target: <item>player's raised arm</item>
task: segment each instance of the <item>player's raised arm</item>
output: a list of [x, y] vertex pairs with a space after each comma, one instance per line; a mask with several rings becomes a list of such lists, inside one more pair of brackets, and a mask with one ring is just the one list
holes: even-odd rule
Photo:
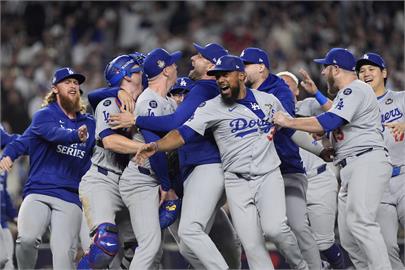
[[307, 72], [307, 71], [302, 68], [298, 71], [303, 77], [303, 81], [302, 79], [301, 85], [306, 92], [314, 96], [315, 98], [321, 106], [321, 107], [324, 111], [328, 111], [332, 106], [333, 102], [322, 94], [318, 89], [318, 88], [310, 76]]

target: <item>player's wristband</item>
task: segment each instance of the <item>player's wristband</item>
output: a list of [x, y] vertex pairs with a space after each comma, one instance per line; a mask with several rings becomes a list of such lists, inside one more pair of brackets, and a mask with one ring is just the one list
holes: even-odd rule
[[315, 98], [321, 106], [322, 106], [328, 102], [328, 100], [318, 89], [315, 95]]

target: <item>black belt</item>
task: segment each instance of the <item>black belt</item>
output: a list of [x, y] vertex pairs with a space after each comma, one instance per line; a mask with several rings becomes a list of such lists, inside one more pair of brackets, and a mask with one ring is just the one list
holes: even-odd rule
[[[354, 157], [358, 157], [369, 152], [373, 151], [375, 149], [379, 149], [381, 148], [376, 148], [370, 147], [372, 148], [369, 148], [359, 153], [354, 155]], [[341, 168], [344, 168], [347, 164], [347, 158], [342, 159], [340, 162], [339, 162], [336, 164], [341, 166]], [[387, 152], [389, 151], [385, 148], [382, 149]]]
[[121, 173], [118, 173], [111, 170], [109, 170], [100, 166], [98, 166], [96, 165], [98, 172], [102, 174], [107, 176], [109, 174], [107, 173], [112, 173], [117, 175], [121, 175]]

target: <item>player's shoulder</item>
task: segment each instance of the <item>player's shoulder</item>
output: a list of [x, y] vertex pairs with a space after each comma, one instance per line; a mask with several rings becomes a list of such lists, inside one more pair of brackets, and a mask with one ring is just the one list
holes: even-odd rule
[[96, 110], [100, 109], [100, 108], [104, 109], [107, 108], [118, 107], [117, 103], [116, 102], [116, 98], [114, 97], [109, 97], [104, 99], [96, 106]]
[[45, 119], [54, 118], [55, 112], [54, 104], [52, 103], [48, 104], [50, 105], [45, 106], [39, 110], [34, 113], [33, 118], [32, 116], [33, 121]]
[[396, 99], [405, 99], [405, 90], [401, 91], [398, 91], [388, 90], [387, 96], [388, 94], [391, 98]]

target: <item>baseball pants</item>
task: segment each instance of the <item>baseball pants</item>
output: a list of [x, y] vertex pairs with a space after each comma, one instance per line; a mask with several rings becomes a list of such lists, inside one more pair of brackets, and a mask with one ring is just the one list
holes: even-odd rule
[[308, 185], [307, 194], [307, 213], [313, 235], [320, 251], [326, 250], [334, 244], [335, 240], [335, 235], [334, 231], [337, 209], [337, 196], [338, 186], [336, 178], [332, 171], [328, 168], [323, 173], [312, 175], [307, 172]]
[[274, 243], [289, 263], [291, 267], [298, 269], [309, 269], [303, 258], [298, 246], [295, 236], [287, 224], [285, 195], [284, 190], [284, 181], [278, 168], [265, 175], [251, 177], [233, 173], [225, 172], [225, 188], [230, 211], [234, 225], [245, 251], [250, 269], [274, 269], [273, 265], [268, 252], [265, 246], [265, 237]]
[[342, 182], [338, 197], [338, 222], [340, 238], [342, 246], [347, 250], [352, 261], [357, 269], [365, 269], [382, 270], [391, 269], [386, 246], [380, 230], [380, 226], [376, 221], [377, 213], [383, 194], [388, 184], [391, 173], [391, 167], [389, 160], [385, 151], [376, 149], [357, 157], [347, 158], [347, 165], [340, 170], [340, 174]]
[[305, 260], [308, 264], [309, 269], [321, 269], [321, 262], [319, 250], [312, 231], [308, 223], [306, 194], [307, 186], [307, 180], [305, 174], [295, 173], [281, 175], [283, 176], [285, 187], [286, 211], [288, 221], [287, 222], [296, 236], [299, 247]]
[[14, 240], [10, 231], [9, 228], [2, 228], [1, 231], [2, 236], [2, 240], [0, 238], [0, 241], [4, 241], [3, 242], [4, 250], [1, 251], [4, 252], [5, 252], [7, 261], [4, 266], [0, 267], [0, 269], [8, 270], [12, 270], [15, 269], [13, 264], [14, 244]]
[[39, 194], [30, 194], [23, 200], [18, 217], [18, 235], [16, 243], [16, 256], [19, 269], [33, 269], [36, 263], [38, 252], [38, 248], [41, 242], [42, 237], [49, 225], [51, 234], [50, 239], [50, 248], [52, 252], [53, 269], [75, 269], [74, 261], [81, 223], [82, 211], [76, 204], [70, 203], [58, 198]]
[[120, 179], [120, 175], [109, 171], [106, 174], [99, 172], [98, 166], [92, 165], [85, 175], [83, 177], [80, 183], [79, 190], [80, 199], [82, 203], [84, 212], [88, 226], [91, 231], [97, 228], [97, 226], [103, 223], [110, 223], [115, 224], [116, 213], [125, 207], [124, 206], [119, 191], [118, 183]]
[[129, 210], [132, 227], [138, 243], [135, 254], [130, 265], [130, 269], [154, 269], [156, 256], [160, 256], [162, 247], [162, 234], [159, 222], [159, 190], [160, 184], [155, 175], [149, 170], [149, 174], [145, 174], [146, 168], [141, 168], [131, 160], [122, 175], [119, 184], [119, 190], [123, 201]]
[[405, 269], [404, 265], [400, 258], [399, 252], [400, 252], [398, 244], [398, 231], [399, 223], [404, 229], [405, 225], [405, 171], [403, 173], [390, 179], [388, 187], [385, 192], [377, 214], [377, 221], [381, 228], [381, 232], [387, 247], [389, 257], [392, 269], [396, 270], [399, 269]]
[[[194, 268], [217, 269], [227, 269], [229, 268], [225, 260], [211, 239], [208, 235], [214, 221], [216, 213], [222, 204], [219, 202], [224, 193], [224, 176], [222, 166], [223, 165], [219, 163], [196, 166], [191, 174], [187, 178], [184, 183], [184, 193], [181, 212], [181, 217], [178, 232], [180, 240], [180, 253], [187, 258]], [[193, 259], [188, 256], [188, 248], [198, 258], [202, 265], [197, 265], [193, 263]], [[184, 244], [187, 248], [182, 248]]]

